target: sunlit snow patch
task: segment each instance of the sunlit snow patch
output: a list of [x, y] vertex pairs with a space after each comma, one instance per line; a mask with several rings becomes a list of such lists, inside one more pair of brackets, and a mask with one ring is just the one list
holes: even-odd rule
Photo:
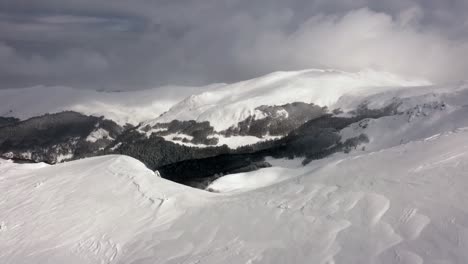
[[302, 172], [301, 167], [303, 167], [301, 163], [303, 159], [278, 159], [268, 158], [265, 160], [274, 166], [270, 168], [265, 168], [255, 171], [244, 173], [233, 174], [224, 176], [212, 182], [206, 189], [210, 191], [223, 193], [247, 191], [264, 187], [292, 178], [298, 175]]

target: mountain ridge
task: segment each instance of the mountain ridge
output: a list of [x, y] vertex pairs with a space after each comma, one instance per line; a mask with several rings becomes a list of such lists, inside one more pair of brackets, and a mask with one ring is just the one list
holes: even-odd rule
[[[388, 84], [417, 86], [430, 84], [426, 81], [420, 80], [407, 80], [388, 73], [369, 70], [353, 73], [335, 70], [328, 70], [311, 69], [300, 71], [285, 71], [272, 73], [249, 80], [231, 84], [216, 83], [198, 87], [178, 86], [169, 86], [143, 90], [111, 92], [91, 90], [76, 89], [71, 87], [57, 86], [39, 86], [17, 89], [0, 89], [0, 116], [24, 119], [48, 113], [50, 114], [65, 111], [75, 111], [86, 115], [103, 116], [116, 122], [121, 125], [128, 123], [136, 125], [142, 122], [149, 122], [160, 115], [168, 115], [166, 112], [179, 103], [193, 100], [203, 94], [233, 87], [238, 87], [239, 92], [244, 93], [246, 89], [256, 90], [258, 83], [265, 85], [273, 83], [279, 79], [288, 79], [292, 82], [302, 75], [312, 74], [334, 74], [338, 76], [355, 76], [352, 78], [371, 78], [377, 83], [379, 79], [386, 79]], [[301, 102], [302, 100], [286, 100], [284, 103]], [[321, 88], [311, 85], [308, 90]], [[272, 104], [265, 102], [266, 105], [280, 105], [281, 103]], [[326, 106], [320, 102], [316, 102], [317, 105]], [[166, 123], [167, 120], [160, 120], [159, 123]], [[200, 121], [197, 117], [189, 119]], [[187, 120], [179, 117], [179, 121]], [[288, 86], [287, 82], [281, 85]], [[239, 117], [236, 121], [242, 121]], [[258, 104], [254, 107], [262, 106]], [[244, 119], [248, 116], [243, 115]], [[172, 118], [170, 121], [178, 118]]]

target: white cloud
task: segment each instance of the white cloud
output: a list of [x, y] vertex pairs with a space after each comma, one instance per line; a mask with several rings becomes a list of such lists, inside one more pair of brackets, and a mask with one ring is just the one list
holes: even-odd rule
[[304, 23], [295, 31], [289, 34], [279, 31], [264, 32], [258, 35], [254, 47], [244, 46], [243, 53], [239, 55], [240, 63], [254, 67], [274, 67], [281, 64], [288, 68], [298, 68], [321, 67], [357, 70], [365, 68], [374, 68], [409, 76], [424, 77], [433, 81], [449, 81], [455, 79], [464, 78], [468, 65], [465, 57], [468, 52], [468, 42], [464, 40], [451, 40], [433, 30], [418, 26], [423, 15], [419, 8], [412, 8], [404, 11], [396, 18], [386, 14], [364, 9], [353, 10], [343, 15], [320, 15], [314, 16]]
[[113, 0], [110, 7], [108, 0], [43, 0], [40, 4], [31, 2], [25, 9], [24, 1], [0, 1], [0, 31], [5, 44], [0, 47], [0, 55], [9, 59], [0, 61], [1, 88], [6, 85], [22, 86], [38, 83], [93, 87], [123, 89], [136, 89], [168, 84], [200, 85], [215, 82], [233, 82], [280, 70], [291, 70], [317, 67], [350, 70], [372, 68], [443, 82], [465, 79], [468, 66], [464, 59], [467, 53], [468, 33], [467, 20], [468, 4], [466, 0], [441, 1], [437, 0], [263, 0], [256, 1], [242, 0], [151, 1], [141, 0]]

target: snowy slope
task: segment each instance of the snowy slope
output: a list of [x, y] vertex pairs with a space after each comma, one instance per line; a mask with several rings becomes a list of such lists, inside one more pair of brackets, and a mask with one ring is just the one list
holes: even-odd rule
[[354, 137], [364, 133], [369, 137], [370, 141], [366, 146], [367, 151], [376, 151], [395, 146], [412, 141], [425, 139], [435, 135], [443, 134], [447, 131], [453, 131], [461, 128], [468, 127], [468, 84], [459, 84], [461, 85], [431, 86], [407, 89], [393, 90], [368, 96], [348, 97], [343, 97], [337, 102], [344, 108], [355, 108], [358, 102], [368, 101], [371, 108], [378, 108], [396, 102], [400, 104], [398, 109], [402, 114], [383, 117], [382, 118], [365, 120], [354, 124], [346, 128], [341, 131], [342, 141]]
[[[336, 97], [334, 103], [330, 105], [331, 109], [341, 109], [345, 112], [338, 116], [349, 117], [348, 111], [356, 110], [360, 105], [365, 104], [371, 109], [381, 109], [392, 104], [398, 105], [397, 109], [399, 113], [376, 119], [371, 119], [356, 123], [346, 128], [341, 131], [342, 140], [358, 136], [363, 133], [369, 137], [371, 142], [365, 146], [369, 150], [379, 150], [415, 140], [419, 140], [430, 136], [459, 128], [468, 126], [468, 82], [451, 85], [438, 85], [398, 87], [382, 87], [364, 88], [341, 93], [339, 88], [337, 94], [342, 94]], [[232, 148], [259, 142], [269, 137], [261, 138], [245, 136], [224, 137], [220, 135], [216, 135], [220, 140], [218, 145], [226, 144]], [[235, 122], [224, 118], [217, 121]], [[244, 104], [245, 100], [236, 104]], [[161, 117], [163, 119], [170, 111]], [[282, 100], [281, 96], [276, 100]], [[189, 110], [183, 113], [190, 113]]]
[[188, 188], [163, 180], [134, 159], [121, 156], [106, 156], [39, 168], [26, 167], [0, 162], [0, 263], [270, 263], [357, 263], [361, 264], [396, 263], [414, 264], [427, 263], [465, 263], [468, 259], [468, 208], [468, 177], [468, 129], [459, 129], [452, 132], [445, 132], [426, 140], [421, 140], [374, 152], [356, 152], [350, 155], [339, 154], [323, 160], [315, 161], [304, 168], [284, 161], [274, 164], [292, 176], [275, 185], [242, 193], [226, 194], [214, 194]]
[[244, 192], [272, 185], [300, 175], [303, 171], [302, 158], [288, 159], [276, 159], [268, 157], [264, 160], [272, 165], [272, 167], [243, 173], [230, 174], [219, 178], [212, 182], [206, 189], [208, 191], [220, 193], [225, 193]]
[[238, 83], [226, 85], [209, 90], [202, 93], [190, 96], [181, 102], [175, 105], [166, 113], [160, 117], [146, 124], [150, 124], [170, 122], [175, 119], [184, 120], [208, 121], [218, 131], [222, 131], [255, 114], [261, 118], [261, 113], [254, 108], [264, 105], [281, 105], [294, 102], [314, 103], [321, 106], [333, 106], [341, 96], [348, 94], [363, 93], [370, 94], [390, 88], [428, 85], [426, 81], [411, 81], [403, 79], [388, 73], [369, 71], [353, 73], [331, 70], [313, 70], [295, 71], [293, 72], [277, 72], [258, 78]]
[[[187, 206], [192, 207], [205, 196], [201, 191], [170, 183], [160, 178], [138, 161], [124, 156], [107, 156], [39, 168], [31, 168], [32, 165], [18, 165], [3, 161], [0, 165], [0, 201], [0, 263], [114, 263], [125, 254], [128, 245], [152, 223], [164, 228], [166, 222], [171, 222], [181, 214]], [[176, 202], [184, 202], [183, 207], [179, 206]], [[190, 199], [192, 194], [202, 193]]]
[[102, 92], [91, 90], [76, 89], [68, 87], [52, 87], [40, 86], [21, 89], [12, 89], [0, 90], [0, 116], [13, 116], [21, 119], [25, 119], [47, 113], [54, 113], [66, 110], [70, 110], [89, 115], [104, 116], [122, 125], [130, 123], [135, 125], [142, 121], [155, 118], [167, 110], [185, 97], [194, 93], [198, 93], [204, 89], [210, 89], [216, 85], [205, 87], [164, 87], [146, 90], [122, 92]]

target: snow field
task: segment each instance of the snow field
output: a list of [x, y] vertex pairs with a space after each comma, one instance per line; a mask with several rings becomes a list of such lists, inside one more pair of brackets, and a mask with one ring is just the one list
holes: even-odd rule
[[429, 140], [423, 139], [376, 152], [357, 153], [349, 155], [339, 154], [327, 159], [315, 161], [305, 167], [299, 167], [292, 161], [279, 161], [275, 164], [284, 164], [284, 170], [297, 170], [295, 175], [273, 185], [244, 192], [214, 194], [192, 189], [161, 179], [137, 161], [128, 157], [110, 156], [88, 159], [42, 168], [25, 168], [21, 165], [2, 162], [0, 216], [2, 227], [0, 234], [0, 263], [177, 263], [395, 263], [464, 263], [468, 257], [466, 250], [468, 238], [468, 213], [467, 209], [468, 131], [460, 130], [444, 133]]

